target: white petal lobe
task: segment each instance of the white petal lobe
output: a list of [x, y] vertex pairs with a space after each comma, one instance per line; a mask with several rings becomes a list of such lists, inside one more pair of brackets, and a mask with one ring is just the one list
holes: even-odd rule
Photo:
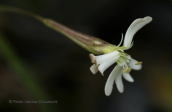
[[106, 54], [98, 56], [95, 56], [96, 60], [96, 63], [99, 64], [100, 64], [118, 55], [120, 53], [117, 51], [113, 51], [113, 52]]
[[112, 72], [110, 74], [107, 80], [105, 87], [105, 93], [108, 97], [111, 93], [113, 88], [113, 86], [116, 76], [120, 75], [122, 71], [122, 67], [118, 65], [116, 65]]
[[94, 74], [96, 74], [98, 71], [98, 65], [97, 67], [94, 63], [90, 68], [91, 72]]
[[117, 57], [114, 57], [99, 65], [98, 69], [101, 73], [103, 76], [103, 73], [106, 69], [117, 61], [120, 56], [115, 56]]
[[133, 59], [131, 59], [131, 60], [128, 65], [129, 65], [129, 67], [135, 70], [140, 70], [142, 67], [142, 65], [134, 65], [139, 61], [137, 61]]
[[124, 42], [124, 46], [128, 48], [129, 47], [130, 47], [133, 37], [137, 31], [141, 29], [141, 28], [147, 24], [152, 21], [152, 18], [148, 16], [149, 17], [146, 17], [142, 19], [140, 18], [141, 19], [137, 19], [134, 21], [132, 23], [128, 29], [125, 36]]
[[130, 74], [128, 73], [122, 73], [124, 78], [128, 81], [130, 82], [134, 82], [134, 81]]
[[122, 92], [123, 94], [124, 88], [122, 81], [122, 72], [121, 72], [116, 76], [115, 81], [117, 88], [121, 94]]
[[92, 63], [95, 63], [95, 56], [93, 54], [89, 54], [90, 59]]

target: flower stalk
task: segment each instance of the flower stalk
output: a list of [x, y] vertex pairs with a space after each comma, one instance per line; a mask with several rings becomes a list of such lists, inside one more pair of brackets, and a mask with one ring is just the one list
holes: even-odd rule
[[16, 8], [11, 7], [2, 5], [0, 5], [0, 11], [5, 12], [11, 12], [20, 14], [28, 16], [33, 18], [36, 19], [44, 24], [49, 27], [56, 31], [57, 31], [62, 34], [66, 36], [83, 48], [95, 54], [103, 54], [111, 52], [115, 50], [116, 50], [116, 45], [113, 45], [105, 41], [98, 38], [75, 31], [59, 23], [51, 19], [45, 18], [35, 14], [28, 11], [23, 10]]

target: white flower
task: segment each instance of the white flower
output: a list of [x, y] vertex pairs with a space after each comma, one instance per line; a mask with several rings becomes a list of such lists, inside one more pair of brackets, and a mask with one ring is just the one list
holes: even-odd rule
[[123, 35], [120, 44], [115, 48], [118, 49], [114, 51], [109, 53], [97, 56], [95, 56], [92, 54], [89, 55], [92, 63], [94, 63], [90, 68], [91, 72], [94, 74], [96, 74], [99, 70], [102, 75], [103, 75], [104, 71], [110, 66], [116, 62], [117, 62], [117, 64], [110, 74], [107, 80], [105, 87], [105, 93], [108, 97], [111, 93], [113, 88], [113, 85], [114, 81], [115, 81], [117, 88], [121, 94], [124, 90], [124, 89], [122, 81], [122, 75], [127, 81], [132, 82], [134, 82], [133, 78], [131, 77], [129, 73], [130, 73], [131, 69], [138, 70], [140, 70], [142, 67], [142, 62], [139, 62], [131, 58], [132, 57], [123, 51], [124, 50], [126, 50], [132, 47], [133, 43], [132, 40], [137, 31], [147, 24], [152, 21], [152, 18], [150, 17], [146, 17], [144, 18], [136, 19], [136, 20], [132, 22], [126, 33], [124, 40], [124, 43], [122, 47], [119, 47], [123, 39]]

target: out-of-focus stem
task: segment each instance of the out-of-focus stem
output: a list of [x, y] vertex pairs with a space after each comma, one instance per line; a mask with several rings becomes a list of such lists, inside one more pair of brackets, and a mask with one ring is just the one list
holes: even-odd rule
[[[0, 34], [0, 51], [5, 59], [6, 59], [15, 72], [16, 75], [20, 80], [26, 89], [27, 90], [29, 91], [32, 96], [33, 100], [38, 100], [36, 101], [43, 100], [50, 100], [52, 99], [48, 98], [45, 92], [42, 87], [38, 82], [33, 75], [27, 68], [23, 62], [22, 62], [20, 57], [15, 53], [14, 49], [11, 48], [13, 48], [5, 38]], [[42, 104], [38, 102], [38, 104], [42, 112], [48, 112], [50, 110], [54, 110], [54, 111], [51, 112], [55, 112], [55, 108], [51, 106], [53, 105], [48, 105]], [[26, 100], [28, 100], [27, 98]]]

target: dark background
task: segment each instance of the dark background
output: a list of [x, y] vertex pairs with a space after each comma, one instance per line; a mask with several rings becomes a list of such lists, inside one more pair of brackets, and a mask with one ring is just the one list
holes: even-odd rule
[[[89, 57], [88, 58], [89, 52], [83, 49], [66, 37], [55, 31], [47, 27], [40, 22], [32, 18], [14, 13], [0, 13], [0, 31], [13, 47], [20, 58], [41, 84], [47, 95], [52, 99], [59, 102], [56, 104], [45, 104], [49, 106], [54, 106], [53, 110], [60, 112], [142, 112], [172, 112], [172, 28], [172, 1], [168, 0], [1, 0], [0, 4], [12, 6], [32, 12], [47, 18], [50, 18], [63, 24], [73, 29], [102, 39], [112, 44], [119, 44], [121, 37], [121, 33], [125, 34], [126, 30], [133, 21], [138, 18], [142, 18], [146, 16], [151, 16], [154, 20], [138, 32], [134, 37], [134, 46], [126, 52], [130, 54], [135, 59], [143, 62], [143, 68], [139, 71], [132, 71], [131, 74], [135, 81], [134, 83], [130, 83], [124, 80], [124, 93], [119, 93], [115, 85], [111, 96], [107, 97], [104, 93], [104, 87], [109, 74], [113, 67], [109, 68], [105, 73], [104, 77], [99, 73], [95, 75], [92, 74], [89, 69], [91, 65]], [[0, 50], [0, 112], [35, 112], [33, 111], [41, 112], [41, 111], [37, 104], [10, 104], [8, 100], [12, 99], [21, 100], [32, 99], [32, 96], [28, 90], [23, 84], [20, 78], [17, 77], [7, 61]]]

